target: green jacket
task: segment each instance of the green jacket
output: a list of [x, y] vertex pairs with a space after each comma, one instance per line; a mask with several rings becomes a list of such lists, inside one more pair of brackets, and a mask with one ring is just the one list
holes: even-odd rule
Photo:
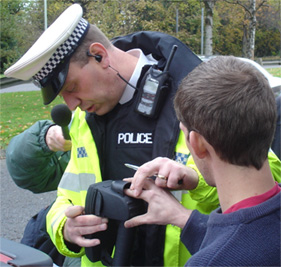
[[58, 185], [70, 158], [70, 152], [51, 152], [45, 142], [45, 135], [50, 126], [54, 124], [48, 120], [40, 120], [20, 134], [12, 138], [6, 150], [6, 162], [9, 173], [16, 184], [23, 189], [27, 189], [35, 193], [39, 193], [57, 190]]

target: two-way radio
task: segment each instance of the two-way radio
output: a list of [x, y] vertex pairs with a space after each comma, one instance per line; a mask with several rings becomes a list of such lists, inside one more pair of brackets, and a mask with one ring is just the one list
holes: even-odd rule
[[135, 111], [147, 117], [156, 118], [158, 115], [160, 110], [166, 95], [167, 95], [170, 84], [169, 79], [170, 79], [169, 74], [169, 68], [172, 60], [177, 49], [177, 45], [173, 45], [172, 49], [164, 69], [163, 72], [155, 67], [158, 67], [155, 65], [151, 66], [145, 75], [140, 85], [140, 92]]

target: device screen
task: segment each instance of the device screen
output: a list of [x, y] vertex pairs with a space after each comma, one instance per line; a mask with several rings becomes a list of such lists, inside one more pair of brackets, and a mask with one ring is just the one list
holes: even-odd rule
[[143, 92], [140, 103], [139, 103], [138, 107], [138, 111], [145, 114], [150, 115], [153, 107], [154, 102], [158, 87], [159, 83], [157, 80], [150, 78], [148, 78], [145, 83], [144, 87], [143, 88]]

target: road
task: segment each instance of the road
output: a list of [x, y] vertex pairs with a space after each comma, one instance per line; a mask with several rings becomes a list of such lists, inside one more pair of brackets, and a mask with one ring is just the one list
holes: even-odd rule
[[1, 190], [0, 194], [0, 236], [11, 240], [19, 242], [23, 235], [24, 229], [29, 219], [44, 207], [51, 203], [55, 199], [56, 195], [55, 191], [46, 193], [38, 194], [34, 194], [31, 192], [17, 187], [11, 178], [7, 170], [6, 163], [3, 153], [1, 150], [2, 156], [0, 160], [0, 186]]
[[41, 90], [32, 83], [30, 82], [24, 82], [22, 83], [6, 87], [4, 86], [1, 87], [0, 93], [19, 92], [22, 91], [37, 91]]
[[[0, 236], [15, 241], [20, 242], [26, 225], [30, 218], [38, 212], [44, 207], [51, 203], [56, 198], [56, 191], [39, 194], [34, 194], [30, 191], [19, 188], [13, 181], [10, 176], [7, 169], [5, 157], [5, 151], [0, 151], [0, 199]], [[31, 83], [23, 83], [3, 88], [1, 88], [0, 93], [24, 91], [28, 91], [41, 90]]]

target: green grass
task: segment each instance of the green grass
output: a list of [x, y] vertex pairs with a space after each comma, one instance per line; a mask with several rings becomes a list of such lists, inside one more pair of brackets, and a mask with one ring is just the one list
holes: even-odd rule
[[280, 77], [281, 79], [281, 67], [277, 68], [273, 68], [265, 69], [274, 76], [276, 77]]
[[5, 149], [9, 142], [12, 137], [19, 134], [39, 120], [51, 119], [50, 113], [52, 108], [56, 105], [63, 102], [63, 98], [57, 98], [51, 105], [44, 106], [42, 102], [41, 91], [32, 91], [30, 92], [22, 92], [4, 93], [0, 94], [0, 149]]
[[[58, 98], [51, 104], [45, 107], [42, 102], [41, 91], [32, 91], [30, 92], [26, 92], [4, 93], [0, 94], [0, 149], [5, 149], [12, 137], [19, 134], [32, 125], [38, 120], [51, 119], [50, 113], [52, 108], [56, 105], [63, 102], [63, 98]], [[281, 67], [279, 68], [266, 69], [273, 75], [281, 78]]]

